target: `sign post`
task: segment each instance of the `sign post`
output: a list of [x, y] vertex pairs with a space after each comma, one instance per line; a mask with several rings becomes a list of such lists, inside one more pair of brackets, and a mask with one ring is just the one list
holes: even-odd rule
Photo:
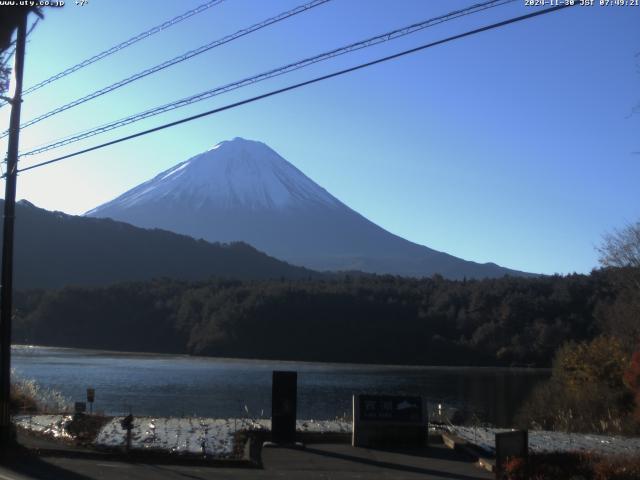
[[95, 399], [95, 389], [93, 388], [87, 388], [87, 401], [89, 404], [90, 410], [90, 414], [92, 414], [93, 410], [93, 403]]
[[122, 429], [126, 430], [126, 452], [128, 453], [131, 449], [132, 432], [133, 426], [133, 422], [134, 418], [132, 414], [130, 414], [121, 421], [121, 425]]
[[84, 402], [75, 402], [74, 406], [74, 410], [75, 414], [83, 414], [85, 411], [86, 413], [86, 403]]

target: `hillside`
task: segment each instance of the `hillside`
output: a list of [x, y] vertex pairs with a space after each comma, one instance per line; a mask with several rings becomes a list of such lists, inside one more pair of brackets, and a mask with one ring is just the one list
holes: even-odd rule
[[[125, 281], [144, 280], [161, 277], [189, 280], [199, 280], [214, 277], [227, 277], [243, 279], [296, 278], [314, 277], [319, 274], [306, 269], [292, 266], [270, 257], [243, 243], [216, 244], [161, 230], [147, 230], [112, 220], [69, 215], [59, 212], [52, 212], [36, 207], [25, 201], [19, 201], [16, 206], [14, 284], [15, 289], [36, 288], [56, 288], [68, 285], [95, 286]], [[4, 200], [0, 200], [0, 208], [4, 208]]]

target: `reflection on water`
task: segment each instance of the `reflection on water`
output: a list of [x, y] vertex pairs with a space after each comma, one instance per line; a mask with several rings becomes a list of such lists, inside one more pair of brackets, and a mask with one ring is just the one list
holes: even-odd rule
[[14, 346], [12, 365], [18, 375], [34, 379], [42, 386], [59, 390], [73, 401], [84, 401], [87, 387], [96, 388], [95, 410], [116, 415], [131, 410], [134, 414], [166, 416], [195, 415], [217, 417], [235, 417], [248, 414], [255, 417], [271, 415], [271, 370], [296, 370], [298, 374], [298, 418], [328, 419], [350, 414], [352, 393], [399, 393], [424, 395], [433, 406], [438, 403], [475, 412], [482, 420], [502, 426], [509, 425], [517, 409], [535, 384], [549, 376], [548, 370], [527, 369], [438, 367], [409, 367], [209, 358], [172, 355], [138, 354], [59, 348]]

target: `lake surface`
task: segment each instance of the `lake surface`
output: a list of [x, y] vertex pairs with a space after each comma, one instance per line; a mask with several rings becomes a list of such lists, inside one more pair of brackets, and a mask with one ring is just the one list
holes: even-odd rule
[[271, 376], [273, 370], [294, 370], [298, 372], [298, 419], [332, 419], [338, 416], [351, 416], [351, 394], [359, 393], [420, 394], [430, 401], [430, 410], [440, 403], [446, 407], [474, 412], [482, 421], [501, 426], [509, 426], [516, 411], [534, 386], [549, 376], [549, 370], [501, 368], [417, 367], [291, 362], [127, 353], [47, 347], [13, 346], [12, 351], [12, 367], [17, 375], [37, 381], [40, 386], [58, 390], [72, 401], [86, 401], [86, 388], [93, 387], [96, 391], [95, 410], [110, 414], [128, 413], [130, 408], [134, 415], [169, 416], [195, 415], [213, 417], [270, 417], [271, 401]]

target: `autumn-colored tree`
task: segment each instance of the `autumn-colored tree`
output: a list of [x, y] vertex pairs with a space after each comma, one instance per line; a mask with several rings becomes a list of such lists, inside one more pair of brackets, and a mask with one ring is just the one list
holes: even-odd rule
[[558, 352], [554, 366], [554, 374], [560, 377], [565, 386], [575, 391], [579, 391], [587, 385], [601, 384], [617, 391], [624, 391], [623, 375], [629, 360], [629, 356], [625, 352], [620, 341], [616, 338], [600, 336], [588, 343], [570, 344], [566, 345]]
[[630, 390], [634, 396], [635, 407], [634, 414], [634, 418], [640, 425], [640, 345], [637, 350], [632, 355], [631, 360], [624, 374], [624, 381], [626, 385]]
[[536, 426], [548, 429], [575, 431], [610, 433], [634, 433], [638, 430], [628, 419], [634, 408], [633, 397], [624, 379], [630, 360], [630, 356], [625, 349], [622, 342], [614, 337], [599, 336], [590, 342], [570, 343], [561, 348], [556, 356], [550, 381], [535, 390], [524, 409], [520, 421], [524, 426]]

